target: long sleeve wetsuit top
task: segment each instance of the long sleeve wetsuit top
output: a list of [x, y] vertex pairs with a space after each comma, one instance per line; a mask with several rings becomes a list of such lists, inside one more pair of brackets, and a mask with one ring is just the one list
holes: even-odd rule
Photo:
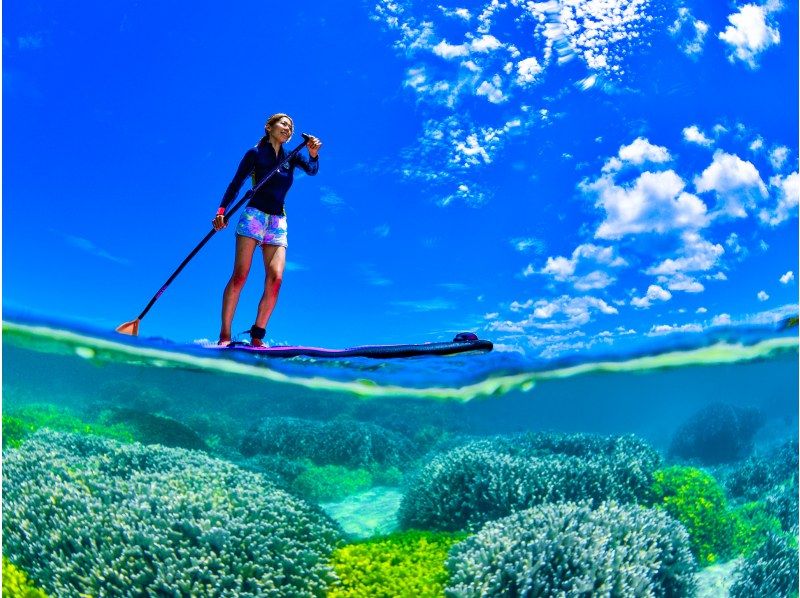
[[220, 207], [225, 208], [236, 198], [246, 178], [251, 175], [253, 187], [257, 186], [261, 181], [277, 164], [281, 163], [281, 167], [251, 198], [247, 205], [262, 211], [268, 214], [285, 215], [284, 207], [285, 197], [292, 184], [294, 169], [298, 166], [309, 175], [317, 174], [319, 166], [318, 158], [307, 158], [300, 154], [295, 154], [290, 160], [286, 160], [283, 145], [276, 156], [274, 149], [270, 143], [262, 143], [247, 151], [241, 161], [234, 177], [223, 196]]

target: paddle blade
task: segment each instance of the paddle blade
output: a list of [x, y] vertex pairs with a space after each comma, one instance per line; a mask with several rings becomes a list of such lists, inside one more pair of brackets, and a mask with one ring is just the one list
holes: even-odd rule
[[126, 322], [117, 327], [116, 330], [118, 333], [136, 336], [138, 335], [139, 325], [140, 320], [138, 318], [132, 321]]

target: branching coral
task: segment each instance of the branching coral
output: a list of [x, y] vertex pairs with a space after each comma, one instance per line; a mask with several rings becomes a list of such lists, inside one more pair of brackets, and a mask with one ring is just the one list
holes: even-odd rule
[[371, 487], [373, 483], [373, 477], [366, 469], [355, 470], [336, 465], [318, 466], [309, 463], [306, 470], [295, 479], [291, 487], [297, 494], [314, 501], [321, 502], [327, 502], [339, 500], [347, 496]]
[[309, 459], [320, 465], [340, 465], [352, 468], [368, 467], [377, 464], [388, 467], [404, 467], [414, 455], [414, 448], [407, 438], [373, 424], [351, 420], [339, 420], [324, 422], [287, 417], [276, 417], [263, 420], [257, 427], [250, 431], [242, 441], [241, 451], [246, 457], [258, 454], [279, 455], [291, 459]]
[[796, 538], [783, 534], [769, 534], [764, 544], [738, 568], [739, 577], [731, 588], [730, 598], [752, 598], [779, 597], [783, 598], [798, 597], [798, 547]]
[[320, 510], [276, 488], [266, 478], [196, 452], [155, 446], [123, 445], [106, 439], [40, 430], [17, 449], [4, 453], [3, 500], [4, 552], [54, 595], [161, 595], [322, 596], [333, 575], [326, 561], [341, 536], [338, 527]]
[[651, 447], [633, 437], [604, 437], [584, 435], [535, 434], [526, 436], [504, 437], [474, 442], [435, 457], [414, 476], [404, 497], [399, 516], [402, 527], [409, 528], [448, 530], [475, 529], [483, 523], [544, 502], [580, 501], [590, 499], [597, 501], [642, 502], [650, 500], [652, 489], [652, 473], [660, 464], [660, 457]]
[[436, 598], [442, 595], [449, 576], [445, 566], [448, 551], [452, 545], [464, 538], [464, 534], [455, 534], [408, 531], [344, 546], [333, 553], [331, 563], [339, 580], [329, 591], [328, 598], [346, 598], [412, 596], [423, 598]]
[[674, 434], [669, 451], [670, 457], [684, 460], [703, 465], [715, 465], [745, 458], [752, 452], [753, 438], [755, 434], [763, 424], [765, 418], [757, 409], [740, 407], [722, 403], [716, 403], [703, 408], [688, 419]]
[[555, 596], [692, 596], [696, 565], [689, 548], [689, 540], [685, 529], [662, 511], [631, 505], [621, 505], [611, 502], [600, 504], [594, 511], [589, 504], [564, 503], [541, 505], [486, 524], [481, 531], [453, 548], [447, 565], [452, 577], [445, 594], [449, 597], [518, 596], [549, 598]]

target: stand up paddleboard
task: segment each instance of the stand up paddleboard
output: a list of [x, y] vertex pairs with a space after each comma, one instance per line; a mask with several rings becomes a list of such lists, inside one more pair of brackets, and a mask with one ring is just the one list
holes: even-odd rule
[[207, 348], [223, 351], [241, 351], [266, 357], [287, 358], [302, 356], [323, 358], [363, 357], [381, 359], [402, 358], [431, 355], [450, 355], [471, 352], [490, 352], [493, 348], [492, 342], [479, 339], [474, 333], [460, 333], [450, 342], [414, 344], [379, 345], [370, 345], [341, 349], [331, 349], [315, 347], [295, 346], [269, 346], [258, 347], [243, 343], [234, 342], [226, 346], [211, 346]]

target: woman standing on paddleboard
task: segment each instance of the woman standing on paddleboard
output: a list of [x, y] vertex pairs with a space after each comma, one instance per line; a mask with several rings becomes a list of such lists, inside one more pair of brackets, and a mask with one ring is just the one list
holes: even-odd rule
[[253, 256], [257, 247], [261, 247], [266, 273], [264, 292], [259, 303], [255, 324], [250, 328], [251, 344], [262, 347], [267, 324], [275, 306], [281, 285], [286, 259], [287, 237], [287, 225], [284, 205], [285, 197], [292, 184], [294, 169], [299, 166], [307, 175], [314, 175], [319, 171], [318, 153], [322, 145], [319, 139], [309, 136], [307, 146], [309, 159], [297, 154], [287, 161], [283, 146], [293, 135], [293, 120], [287, 115], [279, 112], [268, 119], [265, 126], [265, 135], [254, 148], [247, 151], [225, 193], [213, 222], [216, 231], [226, 227], [224, 216], [225, 210], [238, 194], [245, 179], [251, 175], [254, 188], [276, 165], [281, 164], [280, 168], [250, 199], [237, 224], [235, 261], [232, 275], [224, 290], [219, 344], [228, 344], [231, 340], [231, 326], [240, 295], [248, 276]]

